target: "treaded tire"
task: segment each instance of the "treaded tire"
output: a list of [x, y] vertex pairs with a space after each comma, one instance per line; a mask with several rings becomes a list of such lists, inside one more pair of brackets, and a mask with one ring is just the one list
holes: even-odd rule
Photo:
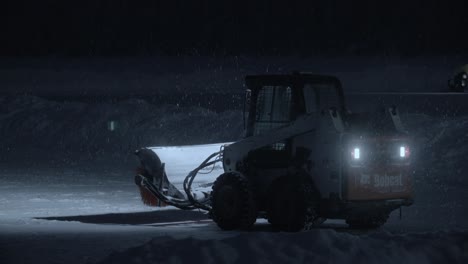
[[297, 175], [285, 175], [274, 180], [269, 187], [268, 196], [267, 213], [268, 221], [272, 224], [275, 229], [288, 232], [296, 232], [302, 230], [309, 219], [310, 218], [314, 219], [317, 216], [309, 216], [308, 208], [314, 205], [310, 204], [316, 201], [318, 194], [313, 186], [306, 177]]
[[240, 172], [228, 172], [219, 176], [214, 183], [212, 188], [211, 201], [212, 206], [211, 213], [212, 218], [222, 230], [249, 229], [255, 222], [257, 217], [257, 213], [251, 189], [247, 179]]

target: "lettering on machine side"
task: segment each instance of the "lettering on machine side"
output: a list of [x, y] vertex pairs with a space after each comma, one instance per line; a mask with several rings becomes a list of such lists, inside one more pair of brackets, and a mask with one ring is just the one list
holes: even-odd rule
[[[371, 178], [371, 174], [361, 174], [359, 180], [359, 184], [362, 185], [371, 185], [371, 182], [372, 182], [373, 187], [379, 188], [386, 187], [403, 186], [402, 177], [401, 173], [398, 175], [392, 176], [387, 174], [383, 175], [374, 174]], [[371, 180], [373, 177], [372, 181]]]

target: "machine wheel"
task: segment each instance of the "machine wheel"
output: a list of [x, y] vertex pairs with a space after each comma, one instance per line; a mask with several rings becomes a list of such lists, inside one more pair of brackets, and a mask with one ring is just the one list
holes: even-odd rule
[[280, 177], [272, 182], [269, 189], [269, 202], [267, 206], [267, 213], [268, 221], [278, 230], [290, 232], [297, 232], [304, 228], [305, 224], [308, 222], [312, 222], [318, 219], [316, 207], [318, 209], [318, 194], [310, 181], [305, 177], [290, 175]]
[[213, 191], [211, 195], [211, 202], [212, 204], [211, 215], [213, 219], [221, 229], [225, 230], [242, 229], [248, 229], [255, 223], [257, 216], [254, 199], [247, 179], [241, 174], [237, 172], [229, 172], [221, 175], [217, 178], [212, 187]]
[[390, 214], [386, 213], [381, 213], [379, 214], [371, 215], [367, 216], [357, 217], [346, 219], [346, 223], [348, 224], [350, 228], [362, 229], [373, 228], [377, 228], [385, 224]]

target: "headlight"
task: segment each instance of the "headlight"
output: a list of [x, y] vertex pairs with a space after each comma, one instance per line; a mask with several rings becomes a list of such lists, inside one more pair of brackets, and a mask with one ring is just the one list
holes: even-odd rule
[[400, 146], [399, 150], [399, 154], [400, 158], [408, 158], [410, 154], [410, 151], [408, 147], [406, 146]]
[[468, 80], [468, 75], [465, 73], [462, 74], [462, 79], [466, 80], [467, 78]]
[[352, 154], [352, 158], [355, 160], [359, 160], [361, 155], [360, 150], [361, 149], [357, 147], [355, 148], [354, 148], [351, 154]]

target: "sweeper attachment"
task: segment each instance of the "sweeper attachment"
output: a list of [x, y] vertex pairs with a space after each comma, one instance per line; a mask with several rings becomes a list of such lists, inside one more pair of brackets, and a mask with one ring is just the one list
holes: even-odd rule
[[[326, 218], [345, 219], [351, 227], [376, 227], [382, 225], [393, 210], [412, 204], [411, 163], [411, 141], [401, 121], [396, 106], [384, 106], [373, 112], [352, 113], [345, 107], [344, 96], [340, 81], [336, 77], [297, 73], [289, 75], [268, 75], [246, 76], [246, 84], [248, 88], [246, 95], [245, 137], [237, 142], [225, 144], [201, 145], [194, 151], [194, 146], [173, 148], [179, 150], [187, 150], [190, 154], [179, 161], [183, 163], [198, 158], [207, 150], [212, 150], [200, 164], [190, 171], [183, 181], [183, 192], [173, 185], [176, 179], [167, 177], [164, 160], [178, 160], [178, 155], [168, 156], [165, 148], [144, 148], [136, 152], [141, 164], [135, 179], [141, 190], [143, 200], [149, 205], [170, 205], [183, 209], [202, 209], [208, 211], [212, 219], [224, 230], [247, 229], [253, 225], [258, 217], [266, 218], [277, 230], [296, 231], [323, 222]], [[209, 173], [212, 177], [202, 184], [194, 187], [195, 178], [202, 173]], [[173, 168], [185, 167], [179, 164], [172, 164]]]
[[211, 154], [197, 167], [186, 176], [183, 182], [183, 192], [178, 190], [167, 178], [164, 162], [163, 164], [155, 151], [168, 151], [163, 148], [146, 148], [138, 150], [135, 153], [140, 160], [141, 166], [137, 168], [137, 174], [135, 178], [135, 183], [139, 186], [141, 196], [144, 203], [151, 206], [163, 206], [170, 205], [175, 206], [181, 209], [193, 209], [198, 208], [206, 210], [210, 210], [210, 205], [209, 190], [205, 191], [206, 187], [211, 187], [210, 183], [199, 186], [198, 191], [194, 192], [192, 186], [194, 180], [198, 173], [205, 174], [212, 174], [219, 171], [215, 164], [222, 161], [222, 145], [214, 144], [210, 145], [179, 147], [171, 147], [181, 150], [189, 148], [200, 150], [202, 148], [211, 150], [218, 147], [218, 151]]

